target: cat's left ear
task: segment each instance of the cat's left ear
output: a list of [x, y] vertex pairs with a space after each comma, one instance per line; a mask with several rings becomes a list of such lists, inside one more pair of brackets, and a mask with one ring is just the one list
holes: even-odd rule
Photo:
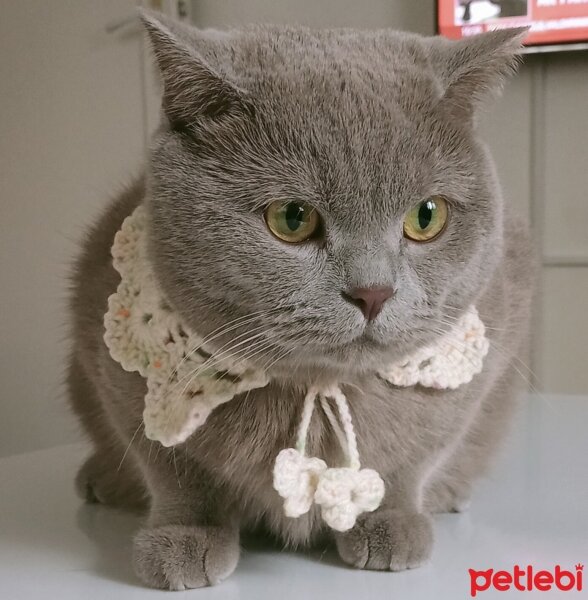
[[431, 61], [440, 79], [443, 90], [442, 106], [455, 117], [463, 121], [472, 121], [477, 110], [488, 98], [499, 94], [507, 77], [515, 72], [520, 60], [523, 41], [528, 32], [528, 27], [497, 30], [465, 38], [456, 42], [440, 38], [434, 38], [431, 43], [430, 50]]
[[172, 127], [178, 127], [230, 115], [242, 115], [250, 109], [245, 92], [232, 83], [204, 58], [202, 50], [208, 45], [217, 44], [222, 34], [216, 31], [216, 39], [206, 39], [210, 32], [202, 32], [150, 11], [140, 10], [140, 16], [150, 40], [163, 82], [163, 109]]

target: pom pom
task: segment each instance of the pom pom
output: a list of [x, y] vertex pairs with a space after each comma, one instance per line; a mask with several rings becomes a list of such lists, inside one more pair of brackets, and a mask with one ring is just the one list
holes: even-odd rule
[[326, 463], [322, 459], [306, 457], [292, 447], [281, 451], [276, 458], [273, 475], [274, 488], [284, 500], [284, 511], [287, 517], [296, 518], [308, 512], [312, 506], [315, 492], [320, 477], [327, 469]]
[[372, 512], [380, 506], [385, 492], [384, 482], [376, 471], [369, 469], [356, 470], [348, 468], [332, 468], [326, 470], [321, 476], [314, 497], [314, 501], [321, 506], [323, 519], [332, 528], [338, 531], [346, 531], [352, 528], [355, 524], [357, 517], [364, 512]]

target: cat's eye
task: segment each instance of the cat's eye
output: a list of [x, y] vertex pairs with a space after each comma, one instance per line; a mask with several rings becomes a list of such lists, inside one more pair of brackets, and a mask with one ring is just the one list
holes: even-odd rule
[[277, 237], [285, 242], [294, 243], [300, 243], [315, 237], [320, 232], [321, 224], [320, 216], [314, 207], [304, 202], [290, 201], [292, 202], [276, 201], [269, 205], [265, 212], [265, 221], [270, 231]]
[[418, 242], [424, 242], [433, 240], [441, 234], [445, 228], [448, 219], [449, 213], [447, 201], [440, 196], [432, 196], [411, 209], [406, 216], [403, 225], [405, 237]]

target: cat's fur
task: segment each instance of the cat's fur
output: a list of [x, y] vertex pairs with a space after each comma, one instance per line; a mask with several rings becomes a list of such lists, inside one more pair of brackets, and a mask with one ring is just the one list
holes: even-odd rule
[[[497, 32], [455, 43], [394, 32], [314, 31], [302, 28], [258, 27], [225, 33], [201, 32], [151, 16], [144, 17], [164, 81], [164, 120], [154, 139], [146, 177], [117, 199], [89, 234], [76, 269], [73, 299], [74, 339], [69, 380], [72, 403], [95, 447], [78, 476], [77, 487], [86, 498], [129, 508], [149, 505], [149, 519], [135, 540], [135, 569], [152, 586], [176, 589], [214, 584], [234, 570], [239, 556], [239, 529], [262, 527], [289, 544], [305, 546], [331, 534], [314, 508], [299, 520], [286, 518], [270, 477], [278, 450], [292, 445], [304, 390], [313, 382], [339, 380], [349, 400], [363, 465], [378, 470], [386, 482], [383, 507], [362, 517], [350, 532], [334, 535], [342, 560], [355, 567], [396, 570], [418, 566], [429, 557], [433, 538], [430, 513], [463, 509], [469, 500], [472, 482], [483, 472], [511, 414], [517, 368], [514, 359], [524, 342], [531, 295], [532, 261], [525, 227], [504, 207], [490, 157], [474, 128], [477, 108], [513, 68], [522, 32]], [[239, 317], [253, 316], [216, 340], [220, 352], [231, 348], [270, 369], [273, 383], [216, 408], [204, 426], [179, 448], [165, 449], [143, 437], [144, 380], [112, 360], [103, 341], [103, 314], [119, 279], [111, 264], [110, 247], [123, 220], [142, 201], [150, 208], [151, 257], [163, 290], [178, 313], [203, 336]], [[438, 337], [471, 302], [477, 306], [493, 343], [482, 374], [456, 391], [393, 387], [373, 375], [376, 367]], [[271, 200], [305, 200], [318, 208], [324, 223], [323, 240], [288, 246], [268, 233], [262, 211]], [[402, 237], [402, 220], [408, 209], [434, 193], [448, 197], [452, 205], [449, 226], [437, 240], [419, 245]], [[361, 311], [341, 295], [349, 288], [375, 285], [393, 286], [396, 291], [377, 318], [368, 325]], [[317, 411], [310, 430], [309, 454], [337, 463], [337, 445], [323, 413]]]

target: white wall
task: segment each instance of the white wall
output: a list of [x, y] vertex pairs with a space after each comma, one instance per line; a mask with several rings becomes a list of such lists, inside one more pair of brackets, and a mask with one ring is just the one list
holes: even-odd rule
[[507, 86], [504, 96], [484, 120], [483, 130], [492, 148], [507, 199], [528, 214], [534, 226], [535, 238], [542, 262], [538, 287], [531, 366], [533, 373], [521, 368], [537, 387], [546, 391], [588, 394], [588, 371], [585, 358], [588, 346], [588, 227], [588, 202], [585, 197], [588, 181], [588, 52], [565, 52], [527, 57], [519, 75]]
[[435, 29], [433, 3], [425, 0], [361, 0], [192, 0], [192, 19], [199, 27], [220, 27], [229, 24], [237, 24], [263, 22], [277, 24], [300, 24], [316, 27], [361, 27], [365, 28], [394, 27], [431, 35]]
[[143, 122], [141, 72], [141, 36], [107, 35], [105, 25], [127, 16], [133, 10], [134, 0], [21, 0], [3, 3], [0, 21], [0, 292], [0, 455], [72, 440], [77, 430], [65, 411], [62, 382], [65, 364], [66, 336], [64, 301], [67, 293], [69, 264], [81, 232], [104, 203], [126, 181], [141, 161], [143, 149]]
[[[142, 39], [129, 28], [109, 35], [105, 26], [129, 16], [135, 0], [22, 0], [4, 3], [0, 28], [0, 253], [0, 456], [75, 439], [77, 428], [65, 409], [62, 383], [65, 361], [67, 271], [83, 228], [141, 163], [145, 131], [152, 127], [157, 109], [150, 72], [143, 73]], [[584, 309], [588, 299], [588, 267], [582, 266], [588, 254], [588, 203], [584, 198], [588, 183], [588, 54], [580, 53], [531, 58], [484, 120], [483, 128], [495, 153], [506, 197], [535, 220], [547, 267], [543, 268], [541, 311], [537, 326], [533, 368], [548, 390], [588, 393], [588, 370], [584, 365], [588, 324]], [[435, 26], [432, 3], [388, 0], [197, 0], [192, 3], [193, 19], [200, 26], [259, 21], [299, 22], [317, 26], [392, 26], [431, 34]]]

